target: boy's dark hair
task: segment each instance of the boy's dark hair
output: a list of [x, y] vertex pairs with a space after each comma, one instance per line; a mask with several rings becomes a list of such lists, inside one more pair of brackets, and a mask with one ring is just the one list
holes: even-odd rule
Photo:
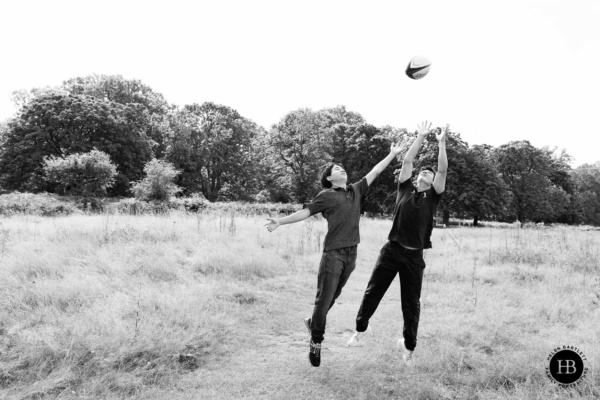
[[321, 182], [324, 188], [330, 188], [332, 187], [332, 183], [327, 178], [331, 176], [331, 173], [332, 169], [336, 164], [332, 162], [328, 162], [322, 169], [321, 176]]

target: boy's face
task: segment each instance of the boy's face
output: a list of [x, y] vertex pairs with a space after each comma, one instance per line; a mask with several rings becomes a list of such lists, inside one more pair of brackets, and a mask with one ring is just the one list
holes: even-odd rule
[[347, 176], [345, 171], [344, 168], [338, 165], [334, 165], [331, 171], [331, 175], [327, 178], [329, 180], [334, 184], [338, 185], [345, 184], [346, 180], [347, 180]]
[[432, 171], [428, 170], [422, 170], [419, 174], [417, 178], [417, 182], [421, 181], [426, 184], [431, 185], [433, 184], [434, 177], [434, 173]]

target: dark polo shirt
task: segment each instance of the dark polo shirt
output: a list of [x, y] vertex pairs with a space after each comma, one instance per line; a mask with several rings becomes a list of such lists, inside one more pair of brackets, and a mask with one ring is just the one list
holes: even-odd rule
[[433, 186], [429, 189], [419, 193], [416, 188], [412, 183], [410, 178], [398, 185], [398, 191], [392, 227], [388, 239], [407, 247], [422, 249], [427, 249], [432, 247], [430, 239], [433, 226], [433, 218], [443, 194], [437, 194]]
[[340, 188], [333, 188], [322, 190], [315, 198], [312, 202], [304, 206], [309, 209], [311, 215], [321, 212], [323, 216], [328, 222], [328, 231], [325, 237], [324, 244], [324, 251], [328, 251], [340, 248], [356, 245], [360, 242], [359, 228], [360, 210], [360, 202], [361, 198], [365, 193], [368, 187], [366, 177], [364, 177], [358, 182], [347, 186], [347, 190]]

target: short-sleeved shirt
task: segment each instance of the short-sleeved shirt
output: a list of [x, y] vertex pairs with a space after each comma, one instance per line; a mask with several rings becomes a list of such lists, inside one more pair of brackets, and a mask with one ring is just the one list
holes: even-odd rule
[[321, 212], [323, 216], [328, 222], [328, 230], [324, 240], [323, 251], [328, 251], [340, 248], [356, 245], [360, 242], [359, 227], [361, 197], [364, 195], [368, 187], [366, 176], [359, 181], [347, 186], [346, 191], [342, 188], [333, 188], [322, 190], [315, 198], [312, 202], [304, 206], [309, 209], [311, 215]]
[[406, 247], [421, 249], [427, 249], [432, 247], [430, 239], [433, 226], [433, 218], [443, 194], [437, 194], [433, 186], [424, 192], [418, 192], [416, 187], [412, 183], [410, 179], [398, 184], [398, 191], [392, 227], [388, 239]]

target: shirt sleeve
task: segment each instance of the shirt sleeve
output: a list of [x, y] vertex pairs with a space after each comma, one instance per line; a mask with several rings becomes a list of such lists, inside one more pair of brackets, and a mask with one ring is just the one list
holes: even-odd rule
[[363, 177], [361, 180], [353, 184], [352, 185], [357, 196], [361, 197], [365, 194], [367, 190], [369, 185], [368, 185], [366, 177]]
[[436, 211], [445, 192], [445, 191], [439, 194], [437, 193], [433, 187], [431, 187], [430, 191], [432, 198], [432, 214], [435, 214]]
[[320, 212], [321, 212], [325, 211], [328, 207], [329, 205], [326, 198], [325, 194], [322, 190], [315, 198], [312, 202], [304, 205], [303, 208], [307, 208], [310, 212], [311, 216]]
[[413, 185], [410, 177], [403, 182], [398, 184], [398, 190], [399, 194], [407, 190], [412, 190], [414, 189], [414, 185]]
[[438, 194], [433, 186], [431, 188], [432, 197], [438, 201], [441, 199], [445, 192], [445, 191], [441, 193]]

